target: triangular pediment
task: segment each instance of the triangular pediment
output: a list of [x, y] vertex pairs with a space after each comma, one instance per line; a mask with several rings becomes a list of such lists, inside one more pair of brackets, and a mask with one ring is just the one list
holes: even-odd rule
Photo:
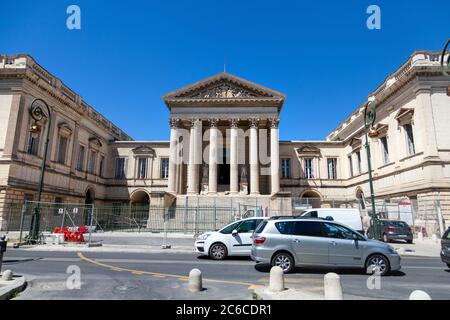
[[151, 156], [155, 154], [155, 150], [153, 148], [143, 145], [137, 147], [133, 149], [132, 148], [133, 153], [139, 155], [151, 155]]
[[228, 73], [224, 72], [213, 77], [200, 81], [167, 94], [163, 98], [169, 108], [174, 105], [187, 104], [196, 104], [196, 105], [217, 103], [224, 104], [259, 102], [263, 103], [269, 101], [273, 105], [277, 105], [281, 107], [285, 99], [285, 95], [265, 87], [237, 77]]

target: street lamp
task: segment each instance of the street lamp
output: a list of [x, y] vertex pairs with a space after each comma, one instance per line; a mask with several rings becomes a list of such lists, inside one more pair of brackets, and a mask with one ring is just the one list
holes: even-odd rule
[[376, 110], [375, 106], [372, 106], [375, 100], [372, 96], [366, 104], [364, 112], [365, 136], [365, 146], [367, 154], [368, 170], [370, 193], [372, 210], [371, 215], [371, 219], [373, 238], [379, 239], [379, 227], [378, 220], [376, 212], [375, 202], [375, 198], [373, 184], [372, 173], [371, 158], [370, 145], [369, 147], [368, 135], [372, 138], [377, 137], [377, 132], [374, 126], [376, 118]]
[[[43, 190], [44, 176], [47, 158], [50, 128], [51, 124], [51, 113], [50, 109], [48, 105], [44, 100], [40, 99], [35, 99], [30, 106], [28, 111], [30, 115], [34, 121], [30, 128], [30, 132], [37, 133], [41, 131], [41, 126], [37, 123], [45, 117], [48, 119], [46, 126], [46, 135], [44, 147], [43, 161], [41, 166], [40, 175], [37, 193], [33, 216], [32, 216], [29, 235], [27, 236], [26, 241], [34, 243], [38, 240], [39, 236], [40, 205], [42, 190]], [[47, 113], [47, 115], [44, 110], [44, 106]]]

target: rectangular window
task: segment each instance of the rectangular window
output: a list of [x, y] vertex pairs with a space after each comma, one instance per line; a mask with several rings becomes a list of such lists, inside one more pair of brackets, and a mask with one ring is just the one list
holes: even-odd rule
[[414, 137], [413, 132], [412, 125], [410, 124], [406, 124], [405, 123], [404, 128], [406, 134], [408, 153], [408, 155], [414, 155], [415, 153]]
[[357, 166], [358, 174], [361, 174], [362, 172], [361, 158], [361, 154], [360, 151], [357, 151], [356, 154], [357, 162]]
[[281, 168], [282, 178], [290, 178], [291, 176], [291, 163], [290, 159], [282, 159], [281, 162]]
[[125, 177], [125, 158], [117, 158], [116, 161], [115, 174], [115, 178], [118, 179], [124, 179]]
[[103, 156], [100, 157], [99, 170], [99, 176], [102, 177], [103, 177], [104, 171], [105, 157]]
[[387, 137], [381, 137], [380, 140], [382, 150], [383, 162], [385, 164], [389, 163], [389, 151], [388, 146]]
[[24, 214], [27, 215], [31, 215], [33, 210], [33, 204], [31, 203], [34, 199], [34, 195], [32, 194], [26, 194], [28, 193], [24, 194]]
[[62, 197], [55, 197], [54, 215], [56, 216], [61, 215], [64, 211], [64, 206], [62, 205], [63, 203], [64, 202]]
[[91, 174], [95, 174], [96, 164], [97, 157], [97, 153], [92, 151], [91, 150], [89, 157], [88, 172]]
[[305, 167], [304, 169], [305, 173], [305, 177], [308, 179], [314, 179], [314, 175], [313, 160], [312, 158], [307, 158], [309, 159], [305, 159], [304, 162]]
[[325, 236], [323, 228], [323, 224], [321, 222], [305, 221], [297, 221], [296, 220], [295, 225], [293, 232], [294, 235], [301, 236], [321, 237]]
[[169, 175], [169, 159], [167, 158], [162, 158], [161, 161], [161, 178], [163, 179], [167, 179]]
[[39, 133], [30, 133], [27, 151], [28, 154], [37, 155], [38, 155], [39, 139], [40, 136]]
[[146, 179], [147, 175], [147, 171], [148, 159], [146, 158], [139, 158], [138, 161], [138, 178], [141, 179]]
[[337, 179], [337, 159], [335, 158], [328, 158], [327, 160], [328, 178], [329, 179], [333, 180]]
[[57, 162], [61, 164], [65, 164], [66, 159], [67, 145], [68, 139], [65, 137], [60, 136], [59, 140], [58, 151]]
[[350, 177], [353, 177], [354, 175], [353, 169], [353, 165], [352, 156], [350, 155], [349, 154], [348, 159], [349, 167]]
[[81, 171], [82, 171], [84, 166], [85, 148], [84, 146], [80, 145], [78, 150], [76, 162], [76, 170]]

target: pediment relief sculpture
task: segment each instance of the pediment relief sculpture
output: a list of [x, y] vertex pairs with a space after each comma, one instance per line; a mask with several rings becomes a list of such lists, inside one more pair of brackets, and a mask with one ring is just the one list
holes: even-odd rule
[[225, 72], [184, 87], [167, 94], [163, 98], [166, 104], [169, 108], [173, 105], [196, 103], [212, 103], [223, 102], [229, 104], [245, 102], [250, 104], [258, 102], [261, 100], [266, 101], [270, 101], [280, 109], [285, 99], [285, 95], [276, 91], [240, 78]]
[[193, 99], [232, 99], [241, 98], [239, 99], [248, 98], [252, 98], [264, 96], [262, 94], [258, 94], [250, 91], [242, 87], [239, 87], [230, 83], [221, 83], [210, 88], [186, 95], [181, 95], [178, 97], [185, 97]]

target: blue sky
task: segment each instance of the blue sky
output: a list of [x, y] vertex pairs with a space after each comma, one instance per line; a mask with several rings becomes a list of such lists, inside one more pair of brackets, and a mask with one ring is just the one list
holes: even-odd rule
[[[22, 0], [20, 5], [12, 4], [0, 10], [0, 54], [29, 53], [42, 65], [78, 93], [91, 105], [137, 140], [165, 140], [169, 139], [168, 112], [162, 100], [162, 95], [183, 86], [221, 72], [225, 60], [228, 72], [287, 94], [287, 99], [281, 115], [280, 140], [321, 140], [358, 106], [384, 79], [404, 62], [414, 50], [424, 49], [441, 50], [450, 34], [449, 1], [445, 0], [419, 1], [414, 0], [376, 1], [353, 0], [333, 1], [249, 1], [241, 0], [215, 1], [211, 0], [159, 1], [54, 0], [50, 1]], [[66, 25], [66, 9], [71, 3], [81, 7], [81, 30], [67, 30]], [[381, 7], [381, 30], [368, 30], [366, 9], [371, 3]]]

